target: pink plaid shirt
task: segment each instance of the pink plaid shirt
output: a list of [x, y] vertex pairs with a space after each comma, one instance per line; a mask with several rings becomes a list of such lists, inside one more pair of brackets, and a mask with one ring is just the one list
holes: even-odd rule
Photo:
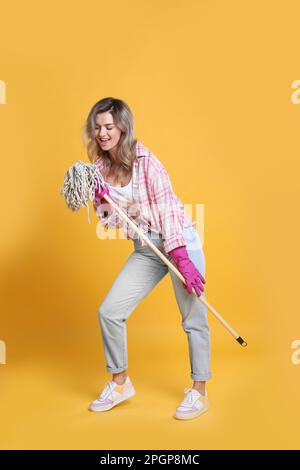
[[[179, 246], [186, 245], [183, 229], [195, 225], [195, 221], [191, 220], [184, 210], [184, 206], [174, 192], [167, 172], [165, 168], [155, 155], [137, 139], [136, 150], [136, 158], [133, 165], [132, 179], [133, 189], [133, 204], [128, 203], [124, 206], [111, 195], [110, 196], [122, 209], [138, 226], [145, 235], [150, 230], [163, 235], [163, 248], [166, 253]], [[116, 210], [108, 203], [100, 203], [99, 199], [95, 199], [93, 205], [96, 213], [100, 219], [100, 223], [107, 228], [123, 228], [123, 232], [127, 239], [138, 238], [139, 242], [144, 247], [146, 244], [143, 239], [137, 235], [130, 225], [121, 218]], [[104, 164], [103, 157], [99, 157], [95, 163], [106, 182], [106, 179], [103, 174]]]

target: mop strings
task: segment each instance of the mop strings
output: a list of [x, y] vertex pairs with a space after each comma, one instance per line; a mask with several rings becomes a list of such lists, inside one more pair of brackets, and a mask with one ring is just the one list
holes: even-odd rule
[[[104, 179], [96, 164], [90, 164], [79, 160], [75, 164], [71, 166], [65, 174], [63, 186], [61, 187], [60, 194], [64, 195], [67, 206], [73, 211], [78, 211], [83, 206], [87, 208], [88, 223], [91, 223], [90, 218], [89, 203], [88, 205], [89, 200], [93, 202], [95, 197], [95, 182], [97, 182], [98, 188], [103, 187], [105, 184]], [[140, 228], [138, 223], [134, 219], [130, 219], [133, 224], [138, 228]], [[126, 215], [129, 216], [128, 209], [127, 207], [125, 211], [120, 207], [121, 211]], [[127, 205], [128, 201], [120, 196], [120, 200], [122, 198]], [[114, 212], [110, 217], [115, 216]]]
[[90, 164], [79, 160], [69, 168], [64, 177], [64, 181], [59, 194], [64, 195], [67, 206], [73, 211], [78, 211], [83, 206], [87, 208], [87, 215], [89, 224], [91, 223], [90, 218], [89, 201], [94, 201], [95, 195], [95, 182], [97, 182], [98, 188], [103, 187], [104, 183], [103, 177], [95, 164]]

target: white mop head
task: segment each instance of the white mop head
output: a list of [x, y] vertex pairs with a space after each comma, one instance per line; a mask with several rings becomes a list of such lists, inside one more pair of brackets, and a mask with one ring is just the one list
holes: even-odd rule
[[104, 180], [96, 165], [83, 162], [79, 160], [75, 164], [71, 166], [65, 174], [63, 186], [61, 187], [60, 194], [64, 196], [68, 207], [73, 211], [78, 211], [83, 206], [87, 208], [88, 217], [88, 221], [90, 224], [90, 215], [88, 202], [94, 200], [95, 196], [95, 180], [97, 183], [99, 188], [104, 185]]

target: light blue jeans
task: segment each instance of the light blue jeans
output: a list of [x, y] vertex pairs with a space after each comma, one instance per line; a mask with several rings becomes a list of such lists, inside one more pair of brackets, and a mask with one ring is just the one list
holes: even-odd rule
[[[168, 272], [170, 273], [176, 299], [182, 318], [182, 326], [187, 335], [189, 349], [190, 367], [190, 377], [196, 381], [205, 381], [211, 378], [210, 361], [210, 331], [208, 323], [206, 307], [194, 293], [190, 294], [184, 289], [182, 281], [175, 274], [152, 250], [148, 245], [142, 247], [137, 239], [133, 240], [134, 250], [130, 255], [114, 281], [98, 310], [98, 314], [106, 361], [107, 371], [113, 374], [128, 369], [126, 321], [137, 306]], [[186, 248], [190, 258], [203, 276], [205, 277], [205, 259], [200, 238], [194, 226], [183, 229], [186, 242]], [[162, 235], [154, 232], [148, 232], [148, 238], [165, 254], [162, 248]], [[170, 261], [174, 263], [169, 255], [165, 255]], [[205, 293], [201, 293], [202, 297], [205, 298]]]

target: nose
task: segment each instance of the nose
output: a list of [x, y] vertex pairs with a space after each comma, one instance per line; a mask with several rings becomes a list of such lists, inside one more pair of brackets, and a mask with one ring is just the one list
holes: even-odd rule
[[101, 129], [96, 129], [95, 131], [96, 137], [101, 138], [105, 138], [106, 136], [106, 134], [105, 129], [99, 130]]
[[99, 137], [102, 138], [106, 138], [107, 136], [107, 134], [102, 131], [99, 132]]

